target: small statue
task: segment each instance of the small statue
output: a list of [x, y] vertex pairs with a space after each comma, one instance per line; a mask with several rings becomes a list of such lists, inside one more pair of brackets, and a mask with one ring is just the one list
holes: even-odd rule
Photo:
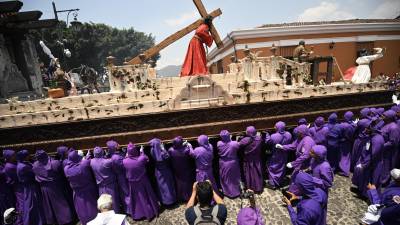
[[293, 54], [293, 60], [300, 63], [306, 61], [310, 54], [313, 54], [313, 51], [307, 51], [305, 47], [305, 41], [301, 40], [299, 43], [299, 45], [294, 49]]

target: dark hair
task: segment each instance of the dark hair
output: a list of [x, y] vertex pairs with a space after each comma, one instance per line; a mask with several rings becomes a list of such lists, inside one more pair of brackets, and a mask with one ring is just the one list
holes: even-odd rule
[[211, 25], [213, 18], [209, 15], [204, 18], [204, 22], [203, 23], [209, 26]]
[[359, 51], [359, 56], [357, 57], [367, 56], [368, 54], [368, 50], [367, 49], [363, 49]]
[[305, 46], [305, 41], [303, 40], [302, 39], [299, 43], [299, 45]]
[[197, 198], [200, 205], [201, 206], [207, 206], [211, 204], [211, 201], [213, 196], [213, 192], [212, 187], [210, 183], [206, 181], [201, 182], [197, 183], [196, 190], [197, 188]]

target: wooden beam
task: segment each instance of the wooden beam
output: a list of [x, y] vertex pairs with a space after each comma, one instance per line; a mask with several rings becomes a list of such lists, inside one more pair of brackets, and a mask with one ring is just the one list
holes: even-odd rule
[[19, 22], [32, 21], [36, 21], [42, 16], [42, 12], [40, 11], [27, 11], [23, 12], [20, 12], [11, 14], [11, 15], [0, 17], [0, 24], [2, 24], [10, 22]]
[[4, 2], [0, 2], [0, 14], [5, 13], [7, 13], [18, 12], [21, 8], [23, 4], [21, 1], [6, 1]]
[[[166, 47], [178, 40], [180, 39], [191, 32], [196, 29], [203, 23], [203, 19], [200, 19], [179, 31], [171, 35], [158, 44], [151, 48], [147, 50], [143, 53], [143, 60], [144, 60], [148, 59], [156, 54]], [[132, 59], [127, 63], [131, 65], [135, 64], [139, 64], [143, 62], [142, 61], [139, 57], [140, 56], [136, 56], [136, 57]], [[218, 9], [216, 10], [215, 10], [211, 13], [209, 15], [214, 18], [222, 14], [222, 10]]]
[[[216, 44], [219, 49], [223, 47], [223, 42], [222, 42], [220, 37], [216, 29], [212, 23], [210, 27], [210, 32]], [[208, 14], [201, 0], [193, 0], [193, 1], [201, 16], [202, 17], [204, 18], [209, 15]]]
[[31, 21], [16, 23], [7, 23], [5, 26], [6, 29], [26, 30], [33, 29], [48, 28], [53, 27], [60, 21], [53, 19], [43, 19], [45, 20]]

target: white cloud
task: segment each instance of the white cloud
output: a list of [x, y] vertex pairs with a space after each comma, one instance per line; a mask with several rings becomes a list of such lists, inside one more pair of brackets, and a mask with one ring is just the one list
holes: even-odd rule
[[187, 12], [180, 15], [179, 16], [178, 18], [168, 19], [167, 18], [164, 22], [168, 25], [173, 27], [180, 26], [188, 22], [193, 22], [200, 17], [196, 11], [191, 11], [193, 12]]
[[325, 2], [325, 1], [320, 3], [320, 5], [306, 9], [305, 11], [298, 16], [298, 21], [306, 22], [315, 21], [320, 21], [341, 20], [354, 18], [356, 17], [349, 12], [345, 10], [340, 8], [339, 4], [332, 2]]
[[395, 18], [400, 15], [400, 1], [398, 0], [386, 0], [378, 6], [369, 16], [369, 18], [376, 18], [376, 19], [380, 18], [384, 18], [391, 19]]

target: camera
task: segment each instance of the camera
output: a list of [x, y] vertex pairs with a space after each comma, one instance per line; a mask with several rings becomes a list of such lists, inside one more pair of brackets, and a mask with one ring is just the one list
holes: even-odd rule
[[254, 193], [252, 191], [246, 190], [246, 188], [243, 182], [240, 181], [240, 197], [242, 198], [249, 199], [254, 197]]

